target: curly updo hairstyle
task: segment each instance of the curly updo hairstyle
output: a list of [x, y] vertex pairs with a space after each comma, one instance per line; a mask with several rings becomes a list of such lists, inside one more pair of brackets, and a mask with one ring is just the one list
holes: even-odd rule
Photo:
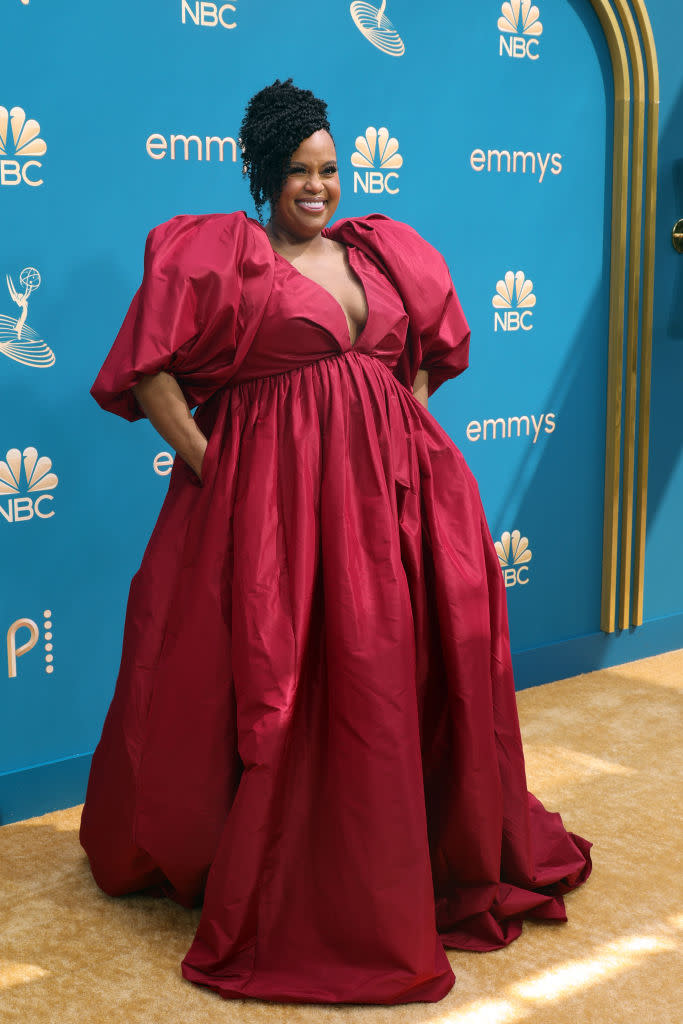
[[278, 79], [258, 92], [248, 101], [238, 140], [242, 150], [243, 173], [248, 174], [250, 191], [255, 203], [259, 221], [263, 224], [262, 209], [266, 202], [275, 202], [279, 196], [285, 180], [289, 160], [302, 141], [318, 130], [325, 130], [331, 134], [326, 112], [327, 104], [314, 96], [311, 91], [294, 87], [292, 77], [283, 82]]

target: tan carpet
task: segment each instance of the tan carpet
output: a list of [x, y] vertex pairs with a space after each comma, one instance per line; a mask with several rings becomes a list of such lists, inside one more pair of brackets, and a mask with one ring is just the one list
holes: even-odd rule
[[0, 1021], [27, 1024], [215, 1024], [264, 1024], [272, 1022], [359, 1024], [586, 1024], [673, 1024], [682, 1018], [680, 939], [683, 922], [680, 851], [680, 692], [683, 675], [683, 650], [521, 692], [518, 696], [531, 788], [549, 809], [560, 810], [566, 826], [594, 840], [594, 874], [585, 886], [567, 898], [568, 924], [526, 924], [522, 936], [505, 950], [484, 954], [448, 952], [458, 981], [442, 1002], [391, 1007], [286, 1005], [252, 1001], [225, 1001], [182, 980], [178, 967], [193, 935], [198, 916], [169, 902], [140, 898], [108, 899], [95, 888], [77, 840], [80, 807], [0, 828]]

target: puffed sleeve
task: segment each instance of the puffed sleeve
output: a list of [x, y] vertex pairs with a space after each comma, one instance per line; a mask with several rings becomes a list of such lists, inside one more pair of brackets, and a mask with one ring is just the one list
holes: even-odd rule
[[442, 254], [409, 225], [380, 214], [373, 214], [365, 217], [350, 218], [335, 225], [334, 236], [363, 248], [390, 279], [399, 293], [409, 317], [409, 328], [405, 347], [394, 370], [395, 375], [407, 388], [412, 388], [419, 368], [428, 370], [428, 395], [432, 395], [443, 382], [458, 375], [468, 367], [470, 331], [452, 281], [447, 264]]
[[102, 407], [131, 421], [144, 417], [131, 388], [145, 375], [166, 371], [176, 377], [190, 408], [202, 404], [231, 378], [240, 360], [236, 359], [247, 311], [253, 315], [264, 302], [269, 288], [272, 258], [269, 246], [255, 245], [245, 214], [179, 215], [151, 230], [146, 241], [143, 280], [134, 297], [110, 351], [92, 387], [91, 394]]

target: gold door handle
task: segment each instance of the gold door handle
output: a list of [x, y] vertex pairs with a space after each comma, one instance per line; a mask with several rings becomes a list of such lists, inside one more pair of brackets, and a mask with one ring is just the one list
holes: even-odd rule
[[675, 250], [679, 253], [683, 253], [683, 219], [679, 219], [674, 226], [672, 230], [672, 243]]

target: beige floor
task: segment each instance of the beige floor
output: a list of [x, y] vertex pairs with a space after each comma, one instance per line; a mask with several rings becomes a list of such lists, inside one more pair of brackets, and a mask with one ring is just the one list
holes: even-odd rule
[[594, 874], [585, 886], [567, 898], [568, 924], [526, 924], [522, 936], [505, 950], [486, 954], [449, 953], [458, 981], [442, 1002], [393, 1007], [284, 1005], [253, 1001], [225, 1001], [180, 979], [179, 964], [192, 938], [198, 916], [171, 903], [140, 898], [111, 900], [95, 889], [77, 840], [80, 807], [0, 828], [0, 1021], [27, 1024], [215, 1024], [247, 1024], [281, 1022], [356, 1024], [588, 1024], [673, 1024], [682, 1019], [680, 937], [683, 921], [680, 850], [680, 693], [683, 676], [683, 650], [521, 692], [519, 698], [530, 787], [550, 809], [561, 811], [566, 826], [594, 840]]

